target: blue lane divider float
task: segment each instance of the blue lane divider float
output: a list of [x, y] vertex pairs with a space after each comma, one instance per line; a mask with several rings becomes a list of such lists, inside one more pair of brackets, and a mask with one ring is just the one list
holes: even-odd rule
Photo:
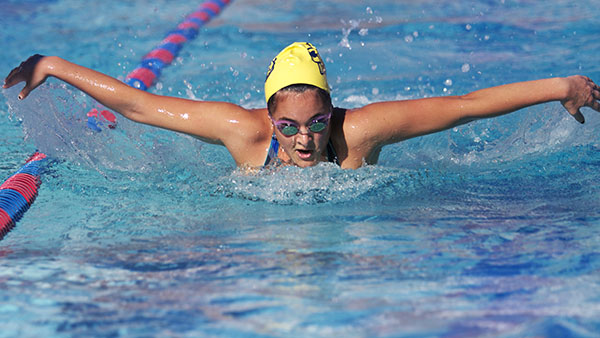
[[42, 166], [47, 159], [45, 154], [41, 153], [35, 153], [21, 168], [7, 179], [0, 187], [0, 239], [13, 228], [15, 224], [29, 208], [34, 201], [37, 195], [39, 186], [41, 182], [39, 178]]
[[[159, 76], [164, 68], [172, 63], [185, 43], [190, 40], [194, 39], [198, 34], [200, 28], [223, 11], [223, 9], [233, 0], [208, 0], [201, 4], [197, 10], [187, 15], [183, 21], [177, 25], [176, 29], [170, 31], [164, 39], [156, 47], [143, 57], [139, 65], [126, 76], [125, 83], [133, 87], [144, 91], [148, 90]], [[90, 129], [99, 132], [102, 130], [101, 126], [106, 125], [112, 129], [116, 127], [116, 119], [114, 115], [107, 110], [101, 108], [100, 114], [96, 108], [89, 111], [87, 124]]]

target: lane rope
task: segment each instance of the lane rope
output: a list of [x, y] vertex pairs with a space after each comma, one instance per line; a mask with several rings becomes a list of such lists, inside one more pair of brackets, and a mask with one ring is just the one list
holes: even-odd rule
[[[124, 82], [134, 88], [146, 91], [151, 87], [160, 76], [164, 68], [172, 63], [185, 43], [193, 39], [198, 35], [200, 28], [219, 15], [232, 0], [208, 0], [203, 3], [193, 12], [187, 15], [183, 21], [178, 24], [174, 30], [170, 31], [162, 41], [153, 49], [143, 57], [139, 65], [127, 75]], [[88, 128], [97, 132], [102, 131], [102, 126], [107, 125], [109, 129], [113, 129], [117, 126], [115, 114], [99, 106], [99, 109], [94, 108], [87, 113], [88, 119], [87, 124]]]
[[47, 160], [46, 154], [37, 152], [29, 158], [24, 165], [6, 180], [0, 187], [0, 240], [13, 228], [16, 223], [29, 208], [36, 198], [40, 184], [40, 174], [44, 164]]
[[[127, 75], [125, 82], [132, 87], [146, 91], [150, 88], [165, 67], [172, 63], [185, 43], [196, 38], [201, 27], [220, 14], [226, 6], [234, 0], [208, 0], [201, 4], [196, 11], [191, 13], [171, 31], [167, 35], [156, 47], [143, 57], [139, 65]], [[45, 164], [48, 160], [45, 154], [37, 152], [26, 161], [21, 168], [7, 179], [0, 187], [0, 240], [11, 230], [33, 203], [37, 195], [41, 183], [40, 176]], [[100, 106], [92, 109], [87, 113], [87, 127], [98, 132], [102, 131], [102, 126], [106, 125], [113, 130], [117, 124], [115, 114]]]

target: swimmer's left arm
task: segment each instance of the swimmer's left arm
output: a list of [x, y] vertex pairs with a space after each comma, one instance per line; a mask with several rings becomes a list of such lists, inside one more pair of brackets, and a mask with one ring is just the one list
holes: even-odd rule
[[374, 142], [378, 146], [397, 142], [414, 137], [448, 129], [474, 120], [499, 116], [533, 105], [554, 101], [560, 101], [567, 111], [580, 123], [584, 123], [584, 118], [579, 108], [586, 106], [600, 112], [600, 88], [589, 78], [582, 76], [573, 76], [565, 78], [554, 78], [516, 83], [483, 89], [461, 96], [439, 97], [411, 100], [375, 103], [357, 110], [357, 124], [368, 124], [368, 129]]

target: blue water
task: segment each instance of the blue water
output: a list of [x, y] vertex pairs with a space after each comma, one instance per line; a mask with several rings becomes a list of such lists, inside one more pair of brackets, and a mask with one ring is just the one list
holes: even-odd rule
[[[87, 111], [96, 105], [85, 95], [52, 79], [23, 102], [16, 101], [16, 90], [4, 90], [0, 100], [0, 179], [10, 176], [36, 148], [51, 155], [37, 200], [13, 230], [0, 243], [0, 337], [146, 336], [361, 337], [592, 337], [600, 335], [600, 155], [600, 116], [585, 108], [586, 125], [578, 125], [557, 102], [534, 107], [500, 118], [482, 121], [385, 148], [379, 164], [348, 172], [327, 164], [308, 169], [288, 168], [248, 175], [239, 172], [225, 150], [185, 136], [135, 124], [118, 117], [118, 128], [96, 133], [85, 127]], [[600, 82], [600, 20], [596, 14], [600, 1], [371, 1], [238, 1], [231, 5], [186, 46], [150, 92], [197, 99], [224, 100], [250, 107], [264, 107], [262, 85], [269, 60], [284, 46], [299, 39], [313, 41], [326, 61], [335, 105], [350, 108], [377, 101], [459, 94], [498, 84], [554, 76], [585, 74]], [[196, 5], [186, 1], [14, 1], [2, 1], [0, 71], [3, 75], [32, 53], [55, 54], [122, 79]]]

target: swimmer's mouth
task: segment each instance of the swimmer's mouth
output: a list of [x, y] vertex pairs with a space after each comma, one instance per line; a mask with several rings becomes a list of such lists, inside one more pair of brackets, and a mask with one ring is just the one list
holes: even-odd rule
[[313, 153], [313, 151], [311, 150], [300, 149], [296, 149], [297, 152], [299, 157], [304, 160], [306, 160], [310, 159]]

